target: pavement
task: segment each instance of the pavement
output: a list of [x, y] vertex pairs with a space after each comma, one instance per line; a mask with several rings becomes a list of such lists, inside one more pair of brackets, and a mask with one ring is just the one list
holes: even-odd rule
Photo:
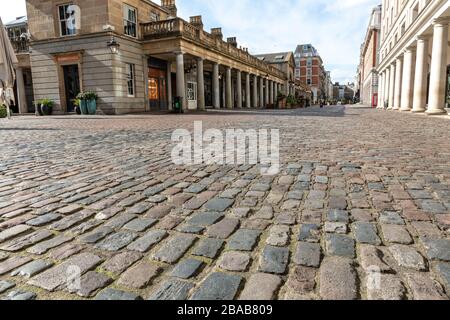
[[[358, 107], [335, 106], [322, 109], [227, 111], [200, 114], [168, 115], [17, 117], [12, 120], [0, 119], [0, 299], [126, 299], [175, 300], [282, 299], [307, 300], [327, 299], [422, 300], [448, 299], [450, 292], [450, 128], [447, 117], [430, 117]], [[262, 176], [258, 165], [211, 165], [177, 166], [171, 162], [171, 132], [179, 128], [193, 129], [193, 121], [203, 121], [203, 128], [280, 129], [281, 171], [275, 176]]]

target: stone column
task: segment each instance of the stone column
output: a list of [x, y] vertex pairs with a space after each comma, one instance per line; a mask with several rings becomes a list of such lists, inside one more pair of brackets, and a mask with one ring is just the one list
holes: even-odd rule
[[413, 97], [414, 65], [415, 53], [415, 49], [406, 49], [404, 56], [403, 76], [401, 98], [401, 105], [400, 111], [409, 111], [412, 109]]
[[182, 99], [182, 109], [185, 110], [187, 109], [186, 93], [185, 80], [184, 59], [184, 53], [182, 52], [177, 52], [176, 55], [176, 65], [177, 69], [176, 78], [177, 89], [176, 87], [177, 96], [181, 97]]
[[392, 64], [390, 67], [389, 88], [389, 93], [388, 110], [392, 110], [394, 105], [394, 97], [395, 79], [395, 64]]
[[276, 84], [273, 80], [272, 82], [271, 87], [272, 97], [272, 101], [270, 102], [274, 105], [275, 105], [276, 99], [276, 94], [275, 90]]
[[270, 80], [269, 83], [269, 104], [273, 105], [274, 103], [274, 82]]
[[222, 95], [223, 103], [223, 107], [226, 108], [226, 95], [227, 87], [226, 78], [226, 74], [224, 74], [222, 78]]
[[259, 96], [260, 94], [259, 106], [260, 108], [264, 108], [264, 97], [265, 99], [264, 92], [264, 78], [260, 77], [260, 92]]
[[259, 76], [255, 75], [253, 77], [253, 106], [254, 108], [258, 108], [259, 104], [258, 103], [258, 77]]
[[233, 108], [232, 91], [232, 86], [231, 81], [232, 83], [231, 76], [231, 67], [227, 67], [226, 72], [226, 106], [228, 109], [232, 109]]
[[402, 77], [403, 63], [400, 57], [396, 59], [395, 78], [395, 82], [394, 101], [393, 110], [398, 110], [400, 109], [401, 99], [401, 95]]
[[384, 109], [386, 102], [388, 105], [389, 98], [390, 80], [390, 68], [386, 68], [384, 73], [385, 73], [384, 87], [383, 98], [383, 107]]
[[205, 94], [204, 75], [204, 63], [203, 58], [197, 58], [197, 109], [200, 110], [205, 110]]
[[285, 81], [284, 87], [285, 95], [288, 96], [290, 94], [289, 89], [289, 81], [287, 81], [289, 80]]
[[220, 109], [220, 91], [219, 72], [219, 65], [218, 63], [214, 63], [213, 66], [213, 77], [212, 81], [213, 91], [213, 107], [216, 109]]
[[250, 75], [247, 71], [246, 76], [246, 108], [251, 108], [251, 92]]
[[267, 77], [265, 80], [265, 94], [264, 107], [267, 107], [269, 103], [269, 81]]
[[173, 109], [173, 105], [172, 86], [172, 63], [169, 61], [167, 61], [167, 67], [166, 80], [167, 94], [168, 110], [172, 110]]
[[383, 100], [383, 81], [384, 77], [383, 73], [380, 73], [378, 77], [378, 94], [377, 109], [381, 109], [382, 108]]
[[425, 112], [426, 111], [428, 76], [428, 53], [429, 41], [427, 37], [419, 36], [417, 39], [417, 45], [416, 64], [414, 84], [414, 91], [413, 108], [412, 112], [417, 113]]
[[17, 91], [17, 100], [18, 104], [19, 114], [23, 114], [28, 112], [28, 108], [26, 99], [25, 86], [23, 76], [23, 72], [22, 68], [17, 68], [16, 71]]
[[426, 113], [430, 115], [448, 114], [445, 109], [446, 99], [447, 68], [448, 46], [448, 33], [449, 19], [437, 19], [433, 21], [433, 27], [434, 31], [433, 36], [432, 57], [431, 62], [429, 102], [428, 109]]
[[240, 70], [237, 70], [237, 83], [236, 87], [237, 93], [237, 108], [242, 108], [243, 104], [242, 93], [242, 74]]

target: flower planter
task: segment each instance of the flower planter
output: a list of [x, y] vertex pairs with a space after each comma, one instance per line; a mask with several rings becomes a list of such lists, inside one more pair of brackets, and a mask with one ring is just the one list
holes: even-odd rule
[[88, 114], [87, 101], [85, 100], [80, 100], [80, 106], [81, 114], [84, 115], [88, 115], [89, 113]]
[[279, 99], [277, 103], [278, 108], [281, 109], [285, 109], [286, 107], [286, 101], [287, 99], [285, 98], [281, 98], [283, 99]]
[[44, 115], [42, 116], [47, 116], [52, 114], [52, 109], [53, 109], [52, 107], [47, 105], [41, 104], [40, 107], [40, 112], [41, 110], [40, 114]]
[[97, 108], [96, 104], [96, 100], [94, 99], [86, 101], [88, 114], [91, 115], [95, 115], [96, 113]]

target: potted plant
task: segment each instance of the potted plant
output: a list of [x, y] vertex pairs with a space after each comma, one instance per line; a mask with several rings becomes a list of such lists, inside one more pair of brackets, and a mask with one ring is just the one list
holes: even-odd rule
[[7, 109], [4, 105], [0, 105], [0, 118], [6, 118], [7, 116]]
[[277, 104], [278, 108], [282, 109], [286, 107], [286, 97], [282, 92], [278, 92], [277, 97]]
[[41, 112], [39, 113], [45, 116], [50, 115], [51, 115], [53, 110], [54, 103], [52, 100], [48, 99], [43, 99], [38, 102], [38, 107], [40, 110]]
[[80, 105], [81, 101], [78, 99], [73, 99], [72, 101], [75, 108], [75, 110], [76, 114], [80, 115], [81, 114], [81, 110]]
[[87, 103], [88, 114], [93, 115], [95, 115], [97, 109], [96, 102], [98, 98], [98, 97], [96, 93], [92, 91], [89, 91], [85, 93], [85, 99]]
[[297, 105], [297, 101], [295, 97], [291, 95], [288, 96], [286, 101], [289, 108], [295, 107]]
[[76, 98], [79, 102], [80, 112], [82, 115], [87, 115], [88, 113], [87, 106], [87, 102], [85, 98], [85, 93], [82, 92], [78, 94]]
[[80, 101], [80, 106], [81, 112], [82, 114], [95, 115], [96, 113], [97, 106], [96, 105], [96, 101], [98, 97], [96, 93], [92, 91], [88, 91], [86, 92], [82, 92], [77, 95], [77, 99]]

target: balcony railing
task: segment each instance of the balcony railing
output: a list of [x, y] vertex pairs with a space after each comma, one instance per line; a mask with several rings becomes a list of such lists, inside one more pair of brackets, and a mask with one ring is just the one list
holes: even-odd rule
[[13, 48], [16, 53], [28, 53], [29, 51], [29, 43], [26, 39], [22, 39], [18, 38], [19, 39], [10, 39]]
[[175, 18], [173, 19], [165, 20], [141, 24], [143, 39], [148, 40], [159, 39], [169, 37], [183, 37], [188, 39], [224, 54], [251, 65], [267, 73], [282, 79], [285, 79], [286, 75], [282, 71], [251, 55], [247, 52], [231, 44], [224, 41], [220, 38], [212, 35], [179, 18]]

